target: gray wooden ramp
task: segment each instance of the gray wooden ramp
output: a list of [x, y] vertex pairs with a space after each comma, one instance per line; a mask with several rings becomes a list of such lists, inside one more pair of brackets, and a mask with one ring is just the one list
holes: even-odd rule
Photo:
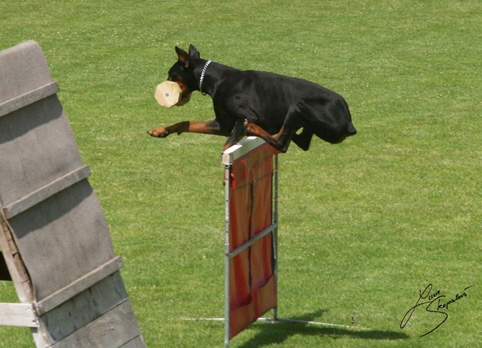
[[19, 297], [19, 303], [0, 303], [0, 325], [22, 326], [31, 328], [35, 344], [40, 347], [146, 347], [119, 271], [123, 264], [121, 258], [115, 256], [107, 224], [101, 206], [88, 180], [90, 169], [83, 165], [70, 125], [56, 94], [60, 88], [52, 79], [43, 53], [37, 42], [29, 41], [0, 52], [0, 249], [0, 279], [11, 279]]

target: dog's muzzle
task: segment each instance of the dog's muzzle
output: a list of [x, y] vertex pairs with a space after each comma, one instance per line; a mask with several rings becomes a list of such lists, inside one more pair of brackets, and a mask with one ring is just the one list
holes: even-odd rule
[[180, 86], [175, 82], [170, 81], [166, 81], [156, 86], [155, 97], [157, 101], [161, 106], [169, 108], [175, 105], [181, 106], [189, 102], [190, 98], [190, 94], [186, 95], [183, 95]]

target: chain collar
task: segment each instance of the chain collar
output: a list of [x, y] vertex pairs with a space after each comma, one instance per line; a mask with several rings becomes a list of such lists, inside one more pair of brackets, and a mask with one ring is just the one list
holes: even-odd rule
[[206, 71], [208, 67], [211, 62], [211, 60], [208, 60], [204, 66], [202, 71], [199, 83], [199, 89], [202, 94], [202, 95], [206, 95], [206, 93], [202, 92], [202, 86]]

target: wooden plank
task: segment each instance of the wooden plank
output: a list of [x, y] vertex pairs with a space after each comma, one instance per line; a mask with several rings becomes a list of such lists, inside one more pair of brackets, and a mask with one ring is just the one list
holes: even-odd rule
[[[130, 301], [127, 300], [96, 320], [81, 328], [61, 341], [52, 345], [51, 348], [60, 348], [66, 347], [73, 348], [96, 347], [114, 348], [121, 347], [136, 338], [142, 336], [131, 306]], [[146, 347], [144, 345], [137, 347]]]
[[73, 133], [65, 113], [56, 95], [53, 95], [34, 104], [23, 108], [4, 117], [0, 117], [0, 192], [2, 199], [2, 203], [4, 207], [26, 196], [63, 176], [83, 166]]
[[33, 305], [30, 303], [0, 303], [0, 326], [4, 325], [7, 326], [30, 327], [34, 328], [38, 326], [37, 317]]
[[87, 180], [83, 180], [9, 220], [16, 237], [18, 248], [30, 276], [34, 290], [36, 303], [41, 301], [95, 269], [112, 260], [115, 256], [109, 231], [102, 209], [96, 196]]
[[4, 213], [6, 218], [9, 219], [19, 214], [56, 194], [61, 191], [90, 176], [91, 172], [88, 166], [83, 166], [70, 172], [46, 185], [40, 188], [16, 201], [4, 207]]
[[36, 309], [39, 315], [42, 315], [48, 312], [77, 295], [86, 290], [103, 279], [109, 276], [123, 267], [123, 262], [121, 257], [117, 256], [101, 266], [81, 277], [67, 286], [57, 291], [35, 304]]
[[40, 317], [40, 326], [43, 332], [48, 332], [49, 345], [62, 340], [73, 333], [80, 328], [95, 320], [127, 300], [128, 296], [119, 271], [104, 279], [83, 292], [45, 314]]
[[6, 101], [0, 104], [0, 117], [4, 116], [12, 112], [34, 103], [55, 94], [59, 91], [59, 85], [55, 82], [50, 82], [50, 83], [32, 90], [28, 92], [14, 98]]

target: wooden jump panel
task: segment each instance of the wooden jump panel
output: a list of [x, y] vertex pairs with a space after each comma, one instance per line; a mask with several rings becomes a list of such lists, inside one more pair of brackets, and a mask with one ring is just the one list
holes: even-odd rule
[[0, 153], [0, 279], [12, 279], [21, 303], [0, 303], [0, 325], [30, 327], [37, 348], [83, 347], [144, 348], [145, 344], [119, 271], [123, 264], [122, 259], [114, 254], [110, 233], [100, 204], [88, 180], [91, 172], [82, 162], [69, 122], [56, 94], [59, 90], [58, 84], [52, 81], [44, 55], [37, 43], [30, 41], [0, 52]]

